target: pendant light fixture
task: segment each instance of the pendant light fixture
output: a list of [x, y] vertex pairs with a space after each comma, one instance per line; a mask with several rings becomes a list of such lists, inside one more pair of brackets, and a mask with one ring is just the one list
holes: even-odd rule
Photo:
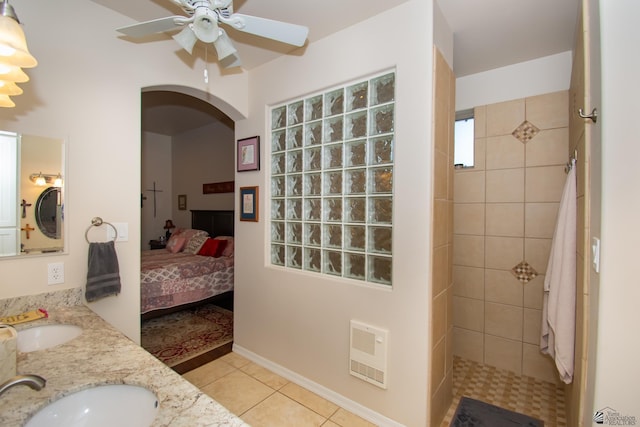
[[0, 3], [0, 107], [11, 107], [16, 106], [9, 97], [21, 94], [22, 90], [14, 83], [23, 83], [29, 80], [28, 76], [22, 71], [22, 68], [31, 68], [37, 65], [36, 59], [32, 56], [28, 50], [25, 36], [17, 16], [13, 8], [7, 0], [2, 0]]

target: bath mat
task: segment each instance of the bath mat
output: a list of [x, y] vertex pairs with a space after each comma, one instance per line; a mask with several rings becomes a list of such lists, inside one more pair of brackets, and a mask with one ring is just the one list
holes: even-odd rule
[[233, 339], [233, 312], [212, 304], [201, 306], [143, 321], [141, 327], [141, 345], [150, 353], [177, 372], [181, 374], [223, 355], [231, 351]]
[[460, 401], [449, 427], [543, 427], [544, 423], [540, 420], [480, 401], [463, 396]]

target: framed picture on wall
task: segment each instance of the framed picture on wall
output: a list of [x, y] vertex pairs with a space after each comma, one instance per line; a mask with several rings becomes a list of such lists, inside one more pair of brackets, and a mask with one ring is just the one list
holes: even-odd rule
[[186, 210], [187, 208], [187, 196], [185, 195], [178, 195], [178, 210]]
[[260, 156], [259, 147], [259, 136], [256, 136], [248, 138], [237, 140], [237, 172], [252, 171], [258, 171], [260, 166], [259, 163]]
[[240, 221], [249, 221], [258, 222], [259, 218], [259, 199], [258, 201], [259, 193], [259, 189], [258, 185], [253, 187], [240, 187]]

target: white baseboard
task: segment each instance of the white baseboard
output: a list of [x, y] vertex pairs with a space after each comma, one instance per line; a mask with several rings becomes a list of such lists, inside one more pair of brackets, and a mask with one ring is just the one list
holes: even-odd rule
[[327, 388], [296, 373], [282, 366], [260, 356], [234, 343], [232, 348], [234, 352], [273, 372], [294, 383], [355, 414], [380, 427], [404, 427], [403, 425], [376, 412]]

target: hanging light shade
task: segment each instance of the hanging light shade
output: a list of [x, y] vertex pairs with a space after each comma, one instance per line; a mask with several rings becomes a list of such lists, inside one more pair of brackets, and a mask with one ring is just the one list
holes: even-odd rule
[[20, 67], [27, 68], [35, 67], [37, 63], [36, 59], [32, 56], [28, 50], [24, 33], [21, 26], [18, 21], [10, 17], [4, 15], [3, 10], [9, 8], [14, 9], [7, 3], [3, 1], [0, 5], [0, 59], [5, 63]]
[[190, 25], [186, 25], [180, 32], [172, 36], [174, 40], [190, 54], [191, 54], [194, 46], [197, 40], [196, 36]]
[[14, 96], [19, 95], [23, 93], [23, 90], [19, 87], [13, 82], [0, 80], [0, 95], [7, 95]]
[[231, 42], [225, 31], [223, 29], [219, 29], [219, 35], [217, 39], [213, 43], [215, 47], [219, 60], [226, 58], [230, 55], [237, 53], [237, 51]]
[[0, 94], [0, 107], [11, 108], [15, 107], [15, 104], [8, 95], [4, 95]]
[[196, 17], [191, 25], [194, 32], [198, 39], [205, 43], [210, 43], [215, 41], [218, 37], [218, 27], [217, 18], [211, 10], [207, 8], [200, 8], [196, 10]]
[[28, 82], [29, 78], [27, 74], [23, 72], [20, 67], [11, 65], [3, 62], [1, 57], [0, 60], [0, 80], [12, 82], [17, 83], [21, 83]]

